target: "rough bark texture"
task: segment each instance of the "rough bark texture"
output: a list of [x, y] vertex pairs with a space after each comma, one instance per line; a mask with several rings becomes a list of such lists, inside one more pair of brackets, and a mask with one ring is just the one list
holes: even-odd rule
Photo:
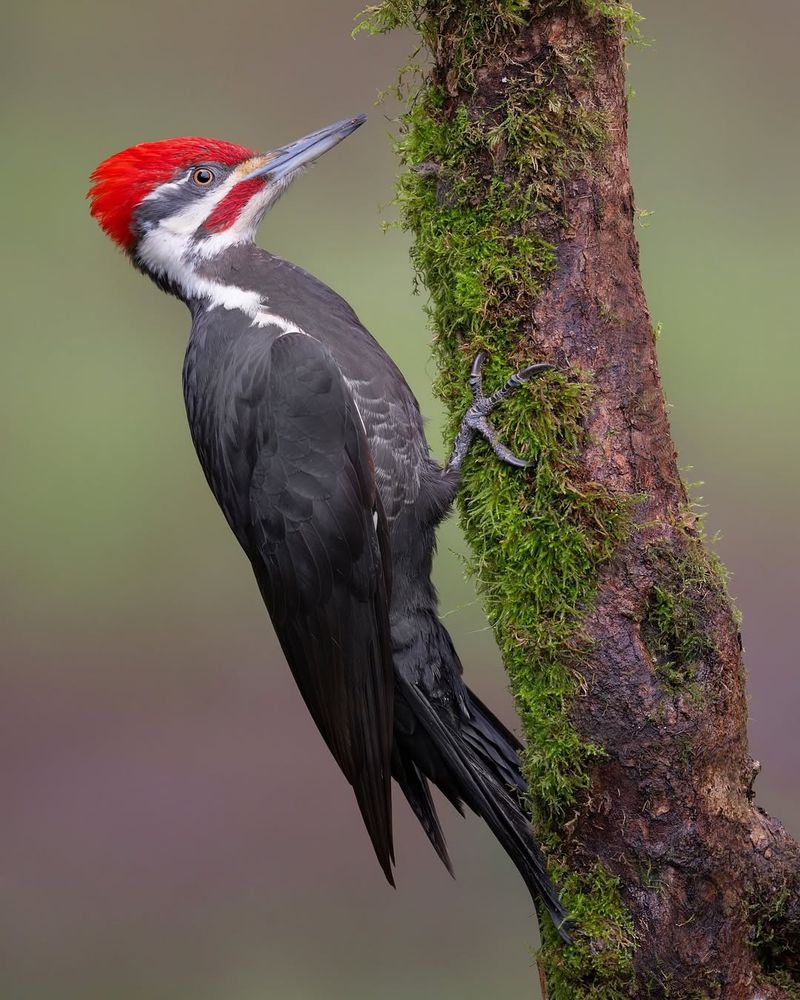
[[[582, 737], [604, 748], [607, 756], [593, 768], [591, 789], [572, 826], [567, 849], [578, 865], [597, 859], [620, 879], [623, 899], [633, 915], [637, 939], [635, 966], [643, 995], [751, 997], [769, 994], [758, 986], [764, 969], [753, 947], [756, 923], [786, 903], [779, 924], [795, 909], [794, 945], [787, 925], [769, 931], [783, 938], [786, 971], [798, 972], [798, 848], [781, 827], [754, 808], [750, 793], [755, 769], [748, 753], [742, 642], [735, 617], [718, 571], [700, 572], [687, 593], [689, 624], [705, 648], [692, 667], [693, 690], [676, 692], [660, 675], [658, 657], [671, 655], [673, 668], [687, 670], [680, 650], [648, 635], [648, 618], [655, 587], [670, 595], [686, 585], [686, 572], [675, 568], [705, 560], [679, 473], [660, 384], [653, 333], [640, 278], [627, 147], [627, 109], [622, 38], [594, 20], [557, 15], [535, 22], [521, 45], [534, 60], [545, 46], [576, 46], [575, 34], [588, 34], [598, 55], [592, 85], [571, 87], [572, 98], [605, 111], [609, 136], [597, 171], [573, 175], [564, 182], [565, 229], [558, 239], [558, 266], [523, 329], [534, 355], [593, 370], [595, 393], [586, 419], [587, 443], [579, 459], [586, 476], [615, 493], [642, 494], [633, 531], [602, 574], [595, 604], [584, 625], [593, 643], [585, 696], [575, 700], [570, 713]], [[491, 104], [502, 65], [481, 76], [482, 99]], [[780, 943], [773, 939], [772, 960], [779, 959]]]
[[[622, 2], [457, 3], [387, 3], [371, 11], [373, 29], [407, 25], [419, 31], [432, 56], [406, 121], [401, 151], [412, 172], [400, 186], [406, 224], [416, 233], [415, 261], [431, 292], [443, 397], [456, 417], [464, 404], [456, 386], [477, 345], [505, 352], [504, 365], [547, 359], [569, 374], [529, 405], [530, 441], [544, 470], [526, 481], [491, 480], [479, 462], [467, 472], [462, 510], [468, 538], [477, 549], [477, 575], [506, 660], [531, 748], [530, 776], [537, 826], [586, 940], [567, 950], [548, 934], [540, 965], [551, 997], [755, 998], [800, 996], [800, 849], [779, 824], [754, 806], [752, 787], [757, 768], [748, 754], [743, 646], [722, 570], [704, 544], [679, 474], [657, 366], [655, 341], [640, 278], [628, 157], [623, 24], [633, 12]], [[520, 590], [526, 566], [489, 555], [509, 533], [481, 542], [509, 504], [526, 531], [545, 530], [535, 504], [548, 489], [566, 532], [553, 543], [580, 540], [580, 572], [593, 577], [575, 597], [576, 619], [567, 621], [548, 588], [547, 573], [566, 580], [563, 563], [530, 549], [528, 590]], [[505, 608], [522, 593], [559, 641], [550, 643]], [[549, 737], [568, 746], [574, 769], [535, 744]], [[546, 421], [575, 417], [575, 436], [547, 436]], [[542, 720], [533, 701], [564, 712], [563, 727]], [[469, 238], [491, 248], [467, 253]], [[489, 219], [480, 213], [502, 191]], [[555, 688], [561, 670], [573, 686]], [[490, 507], [493, 521], [475, 512]], [[613, 513], [626, 516], [624, 532]], [[579, 398], [577, 412], [564, 400]]]

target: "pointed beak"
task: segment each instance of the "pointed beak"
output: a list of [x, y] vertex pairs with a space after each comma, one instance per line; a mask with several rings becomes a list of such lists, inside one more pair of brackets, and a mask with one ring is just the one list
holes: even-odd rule
[[362, 125], [366, 120], [367, 115], [359, 115], [329, 125], [290, 144], [266, 154], [263, 162], [242, 179], [247, 180], [258, 177], [264, 177], [274, 181], [314, 161], [341, 141]]

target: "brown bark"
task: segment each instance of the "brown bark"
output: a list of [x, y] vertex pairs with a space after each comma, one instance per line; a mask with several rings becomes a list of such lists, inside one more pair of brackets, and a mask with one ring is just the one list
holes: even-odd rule
[[[752, 945], [754, 918], [774, 925], [782, 890], [787, 898], [774, 930], [772, 958], [797, 972], [800, 947], [800, 851], [780, 826], [755, 809], [750, 796], [754, 768], [748, 753], [742, 644], [736, 621], [719, 575], [709, 572], [690, 596], [709, 650], [695, 669], [699, 690], [691, 697], [664, 689], [642, 628], [654, 587], [673, 588], [673, 567], [697, 558], [698, 536], [678, 470], [659, 377], [654, 337], [640, 278], [627, 148], [627, 109], [622, 39], [595, 21], [558, 15], [538, 20], [523, 44], [530, 59], [544, 46], [576, 48], [586, 32], [598, 55], [592, 85], [574, 84], [573, 98], [606, 114], [610, 133], [600, 169], [571, 177], [565, 184], [564, 210], [569, 227], [558, 240], [559, 268], [535, 308], [526, 334], [536, 354], [593, 371], [595, 392], [587, 423], [588, 443], [580, 459], [585, 476], [617, 493], [642, 495], [636, 527], [604, 574], [586, 629], [594, 643], [587, 673], [588, 691], [573, 707], [573, 720], [584, 738], [604, 747], [608, 755], [594, 772], [591, 791], [573, 827], [568, 848], [580, 863], [597, 858], [622, 881], [624, 898], [633, 913], [638, 941], [636, 964], [639, 981], [652, 983], [650, 995], [681, 996], [695, 993], [739, 999], [769, 994], [759, 986], [763, 969]], [[492, 87], [490, 73], [481, 88]]]
[[[564, 182], [561, 210], [541, 222], [558, 249], [558, 266], [532, 310], [522, 317], [524, 335], [519, 354], [592, 371], [594, 392], [576, 474], [621, 496], [642, 496], [634, 515], [635, 527], [603, 573], [596, 601], [584, 625], [592, 643], [583, 671], [588, 690], [572, 704], [572, 719], [582, 738], [604, 748], [606, 756], [594, 766], [590, 790], [571, 825], [564, 853], [579, 870], [597, 861], [620, 879], [623, 901], [632, 913], [636, 932], [636, 997], [790, 997], [792, 987], [769, 984], [767, 972], [800, 975], [800, 849], [779, 824], [754, 807], [751, 790], [755, 771], [747, 745], [745, 683], [739, 629], [720, 574], [704, 550], [678, 471], [657, 365], [655, 339], [642, 288], [628, 160], [624, 49], [621, 30], [609, 30], [607, 20], [561, 10], [532, 16], [507, 49], [479, 70], [475, 93], [457, 95], [472, 117], [501, 105], [510, 60], [518, 67], [533, 66], [555, 50], [573, 52], [589, 46], [596, 56], [590, 81], [565, 73], [558, 85], [570, 99], [605, 115], [609, 140], [591, 168], [572, 173]], [[659, 660], [665, 652], [652, 637], [651, 613], [657, 590], [673, 593], [679, 588], [701, 652], [678, 666], [690, 680], [678, 691], [663, 680]], [[447, 79], [447, 48], [437, 55], [438, 78]]]

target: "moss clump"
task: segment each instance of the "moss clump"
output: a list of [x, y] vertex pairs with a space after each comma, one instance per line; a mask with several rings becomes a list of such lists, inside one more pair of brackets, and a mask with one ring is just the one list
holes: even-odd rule
[[564, 901], [577, 923], [589, 935], [587, 939], [580, 938], [569, 948], [559, 947], [556, 931], [546, 924], [542, 927], [543, 947], [537, 958], [545, 972], [550, 996], [556, 1000], [579, 998], [583, 1000], [623, 1000], [632, 996], [634, 933], [630, 916], [620, 901], [617, 880], [596, 864], [586, 872], [569, 871], [560, 866], [554, 866], [554, 875], [558, 879]]
[[[581, 417], [591, 386], [556, 373], [533, 387], [530, 396], [516, 395], [495, 418], [502, 438], [520, 454], [537, 459], [533, 488], [523, 475], [494, 461], [486, 444], [476, 444], [464, 468], [464, 484], [459, 499], [462, 526], [473, 553], [472, 568], [508, 672], [528, 742], [526, 771], [539, 821], [556, 825], [588, 784], [588, 764], [602, 749], [581, 741], [567, 714], [580, 683], [579, 671], [584, 647], [579, 625], [592, 600], [598, 567], [610, 557], [628, 529], [628, 507], [596, 486], [579, 485], [571, 476], [571, 460], [582, 439]], [[467, 403], [468, 356], [459, 351], [445, 352], [438, 344], [442, 393], [448, 401], [452, 431]], [[485, 376], [488, 391], [511, 375], [511, 369], [499, 354], [493, 355]]]
[[720, 585], [719, 569], [710, 560], [698, 540], [686, 538], [686, 553], [678, 559], [672, 552], [655, 548], [650, 559], [658, 564], [660, 584], [653, 587], [645, 614], [640, 625], [642, 637], [660, 680], [669, 694], [687, 693], [694, 699], [700, 687], [696, 682], [703, 660], [713, 653], [713, 647], [701, 613], [710, 588], [718, 589]]
[[[492, 94], [490, 105], [476, 97], [478, 71], [489, 61], [496, 66], [530, 16], [569, 6], [582, 7], [615, 27], [632, 25], [628, 3], [554, 0], [446, 0], [436, 5], [408, 0], [388, 0], [365, 11], [367, 31], [413, 28], [436, 61], [446, 51], [446, 65], [415, 76], [419, 87], [402, 91], [408, 102], [397, 147], [406, 169], [397, 187], [403, 226], [414, 233], [413, 264], [428, 292], [439, 376], [435, 387], [448, 408], [447, 437], [451, 439], [469, 402], [468, 369], [479, 348], [490, 354], [483, 376], [487, 394], [502, 383], [521, 361], [519, 317], [530, 310], [556, 264], [556, 246], [563, 228], [562, 181], [577, 169], [590, 170], [606, 139], [605, 120], [570, 96], [570, 84], [592, 78], [594, 50], [588, 43], [575, 52], [545, 50], [531, 63], [509, 59], [503, 66], [502, 97]], [[632, 995], [633, 933], [615, 881], [600, 865], [577, 873], [558, 861], [564, 819], [590, 783], [590, 765], [604, 750], [582, 740], [570, 719], [570, 706], [582, 686], [581, 670], [588, 644], [581, 625], [593, 602], [601, 569], [628, 533], [631, 500], [611, 494], [577, 474], [576, 459], [585, 442], [584, 419], [593, 392], [589, 372], [556, 370], [517, 394], [492, 417], [504, 443], [537, 463], [527, 475], [496, 462], [485, 443], [477, 442], [465, 464], [459, 500], [461, 522], [473, 555], [471, 566], [510, 679], [527, 741], [525, 765], [537, 830], [568, 908], [587, 936], [567, 950], [545, 922], [542, 955], [553, 998], [613, 998]]]
[[800, 1000], [800, 984], [791, 974], [784, 970], [776, 970], [764, 978], [763, 985], [777, 988], [783, 991], [784, 995], [789, 1000]]
[[[435, 54], [442, 39], [446, 36], [454, 47], [452, 60], [455, 84], [473, 84], [475, 70], [490, 50], [504, 44], [509, 32], [523, 24], [525, 16], [531, 5], [529, 0], [443, 0], [434, 6], [421, 0], [384, 0], [380, 3], [368, 7], [361, 13], [355, 33], [366, 31], [371, 34], [383, 34], [401, 27], [418, 33], [424, 46], [430, 53]], [[458, 30], [451, 30], [456, 23]]]
[[785, 884], [782, 889], [776, 893], [769, 907], [769, 912], [764, 913], [763, 901], [759, 900], [757, 905], [753, 904], [750, 908], [753, 919], [753, 933], [751, 943], [752, 947], [761, 955], [765, 956], [763, 963], [766, 970], [771, 966], [768, 957], [774, 950], [776, 943], [776, 926], [779, 926], [787, 904], [791, 898], [791, 890]]
[[581, 0], [583, 7], [589, 12], [595, 14], [608, 20], [610, 24], [621, 24], [622, 28], [630, 41], [640, 41], [640, 28], [643, 17], [625, 0]]
[[693, 609], [686, 595], [656, 586], [653, 590], [645, 618], [642, 623], [642, 635], [660, 679], [670, 691], [676, 692], [682, 689], [696, 677], [698, 660], [707, 650], [707, 642], [702, 633], [695, 631]]
[[[431, 311], [440, 359], [468, 337], [474, 345], [507, 351], [517, 330], [520, 294], [532, 300], [556, 265], [552, 233], [543, 233], [537, 217], [555, 211], [562, 177], [587, 163], [606, 138], [601, 115], [573, 106], [559, 95], [530, 88], [530, 80], [509, 82], [503, 109], [490, 114], [471, 114], [463, 103], [451, 114], [444, 90], [434, 84], [420, 93], [404, 119], [404, 132], [396, 147], [404, 163], [413, 168], [402, 174], [397, 192], [404, 226], [416, 234], [411, 257], [431, 294]], [[482, 167], [493, 162], [499, 149], [505, 150], [502, 173], [487, 177]]]
[[786, 960], [793, 957], [791, 946], [781, 939], [777, 930], [780, 926], [786, 910], [787, 904], [792, 899], [792, 892], [787, 884], [776, 893], [769, 907], [768, 913], [764, 911], [763, 900], [758, 901], [750, 906], [750, 911], [753, 921], [751, 944], [767, 977], [766, 982], [771, 985], [779, 987], [793, 1000], [800, 1000], [800, 981], [781, 967]]
[[474, 65], [476, 55], [503, 42], [509, 30], [522, 25], [532, 11], [543, 14], [562, 8], [576, 7], [606, 20], [610, 28], [621, 25], [628, 38], [636, 41], [643, 18], [627, 0], [442, 0], [435, 7], [420, 0], [384, 0], [377, 4], [368, 6], [359, 16], [356, 32], [365, 31], [371, 34], [382, 34], [400, 28], [416, 31], [430, 52], [435, 53], [437, 44], [445, 33], [448, 22], [458, 18], [459, 30], [452, 33], [457, 47], [453, 61], [461, 68], [465, 64]]

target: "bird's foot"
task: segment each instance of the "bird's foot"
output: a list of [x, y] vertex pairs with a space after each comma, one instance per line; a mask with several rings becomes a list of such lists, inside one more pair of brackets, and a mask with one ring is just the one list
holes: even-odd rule
[[512, 395], [519, 388], [552, 369], [553, 365], [541, 363], [528, 366], [511, 376], [504, 385], [490, 396], [484, 396], [482, 389], [482, 368], [486, 358], [485, 351], [480, 351], [476, 357], [471, 369], [469, 381], [473, 402], [464, 416], [457, 436], [452, 456], [448, 465], [460, 467], [466, 455], [470, 443], [475, 434], [479, 434], [488, 442], [499, 459], [507, 464], [519, 468], [529, 468], [533, 463], [520, 458], [500, 442], [497, 433], [488, 418], [497, 406]]

